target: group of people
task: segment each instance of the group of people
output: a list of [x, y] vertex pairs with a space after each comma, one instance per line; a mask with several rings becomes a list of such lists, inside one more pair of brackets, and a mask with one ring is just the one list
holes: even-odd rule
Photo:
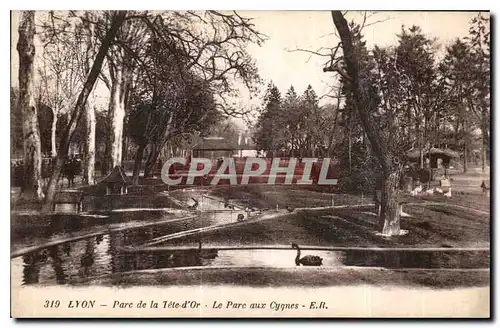
[[65, 161], [63, 168], [62, 174], [68, 181], [68, 187], [74, 186], [75, 182], [75, 177], [79, 175], [81, 175], [82, 169], [82, 163], [81, 159], [77, 156], [73, 155]]
[[[78, 155], [73, 155], [66, 159], [62, 171], [62, 176], [68, 180], [68, 187], [74, 186], [75, 182], [75, 176], [81, 175], [82, 169], [82, 162]], [[23, 160], [18, 160], [11, 164], [11, 185], [14, 187], [22, 187], [24, 183], [24, 164]], [[52, 159], [42, 160], [42, 178], [45, 179], [50, 177], [52, 169]]]

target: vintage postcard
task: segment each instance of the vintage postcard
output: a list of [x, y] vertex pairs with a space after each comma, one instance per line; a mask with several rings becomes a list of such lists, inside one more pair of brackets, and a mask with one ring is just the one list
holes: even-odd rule
[[137, 317], [194, 318], [264, 317], [269, 318], [457, 318], [490, 318], [490, 130], [490, 12], [362, 11], [48, 11], [11, 11], [11, 87], [10, 91], [11, 171], [10, 203], [11, 241], [11, 316], [17, 318]]

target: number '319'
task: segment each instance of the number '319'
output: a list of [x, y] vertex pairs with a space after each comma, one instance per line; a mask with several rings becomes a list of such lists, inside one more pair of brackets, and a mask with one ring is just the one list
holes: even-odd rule
[[44, 308], [58, 308], [60, 305], [60, 301], [58, 300], [45, 300]]

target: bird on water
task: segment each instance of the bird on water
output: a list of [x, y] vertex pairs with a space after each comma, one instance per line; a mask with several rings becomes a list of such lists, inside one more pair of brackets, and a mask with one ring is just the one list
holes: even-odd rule
[[295, 262], [297, 266], [320, 266], [323, 264], [322, 261], [323, 260], [321, 257], [313, 255], [307, 255], [301, 258], [300, 257], [301, 252], [300, 248], [296, 243], [292, 243], [292, 248], [296, 248], [297, 250], [297, 255], [295, 259]]

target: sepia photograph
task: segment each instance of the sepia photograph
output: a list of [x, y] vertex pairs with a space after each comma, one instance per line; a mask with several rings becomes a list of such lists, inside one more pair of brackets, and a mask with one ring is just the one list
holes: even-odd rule
[[490, 11], [391, 11], [69, 10], [10, 11], [10, 270], [11, 318], [143, 317], [184, 318], [490, 318], [491, 156]]

